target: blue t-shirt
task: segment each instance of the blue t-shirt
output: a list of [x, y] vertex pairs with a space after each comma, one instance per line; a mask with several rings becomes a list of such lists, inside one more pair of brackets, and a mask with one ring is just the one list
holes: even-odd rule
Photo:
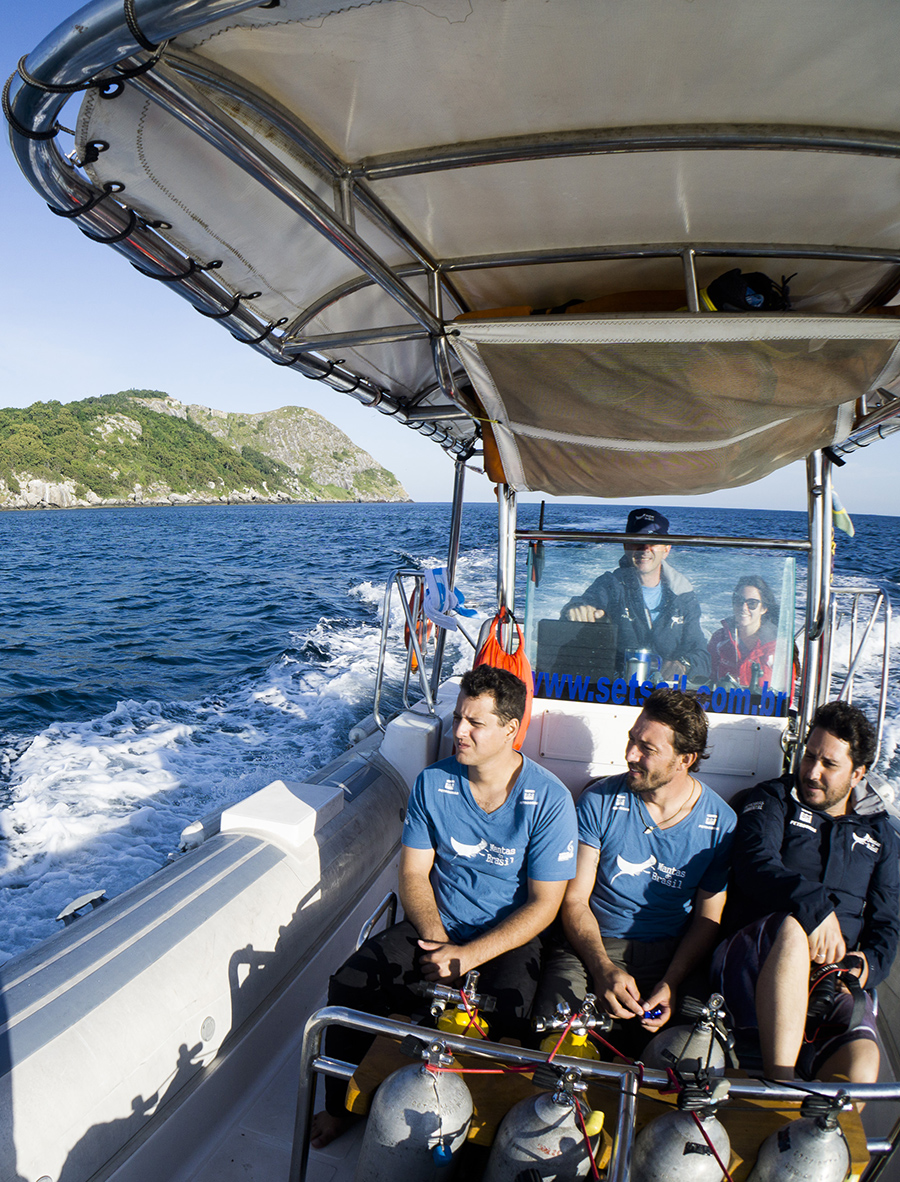
[[527, 881], [564, 881], [575, 877], [577, 828], [572, 795], [557, 778], [526, 757], [506, 802], [490, 815], [474, 802], [465, 767], [452, 758], [425, 769], [418, 777], [409, 799], [402, 840], [404, 846], [436, 851], [430, 879], [442, 923], [452, 942], [465, 942], [489, 930], [527, 902]]
[[654, 587], [650, 587], [642, 586], [641, 588], [644, 604], [650, 616], [652, 622], [655, 623], [659, 615], [662, 599], [663, 584], [661, 581]]
[[624, 774], [599, 781], [584, 792], [578, 803], [579, 841], [600, 850], [597, 878], [590, 902], [602, 936], [652, 941], [679, 935], [686, 927], [698, 888], [716, 894], [726, 888], [736, 815], [719, 795], [701, 783], [701, 795], [689, 814], [671, 828], [644, 832], [651, 818], [628, 787]]

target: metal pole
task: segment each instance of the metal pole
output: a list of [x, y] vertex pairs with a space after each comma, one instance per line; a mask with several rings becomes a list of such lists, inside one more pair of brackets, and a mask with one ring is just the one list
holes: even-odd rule
[[[805, 552], [812, 548], [809, 539], [772, 539], [749, 537], [723, 537], [700, 535], [681, 535], [669, 534], [666, 543], [677, 547], [689, 546], [703, 546], [740, 549], [751, 548]], [[536, 529], [520, 529], [515, 532], [518, 541], [572, 541], [595, 542], [626, 542], [632, 536], [620, 531], [585, 531], [558, 529], [546, 529], [541, 526]]]
[[516, 535], [516, 490], [507, 484], [501, 484], [497, 486], [498, 506], [498, 567], [497, 590], [498, 607], [506, 606], [509, 611], [515, 611], [515, 557]]
[[836, 615], [832, 603], [832, 578], [834, 558], [834, 520], [832, 494], [832, 463], [826, 454], [822, 451], [821, 500], [822, 560], [821, 569], [823, 626], [820, 653], [820, 673], [816, 705], [822, 705], [829, 698]]
[[637, 1106], [638, 1084], [638, 1077], [636, 1072], [632, 1070], [622, 1077], [618, 1114], [611, 1160], [609, 1164], [608, 1177], [609, 1182], [626, 1182], [630, 1175], [633, 1144], [635, 1131], [634, 1126]]
[[[465, 473], [465, 462], [458, 458], [455, 463], [453, 496], [447, 564], [447, 583], [450, 590], [454, 588], [458, 558], [464, 497]], [[436, 637], [432, 669], [431, 687], [432, 693], [436, 698], [440, 682], [446, 637], [445, 630], [438, 628]]]
[[695, 266], [695, 250], [689, 246], [682, 251], [682, 260], [684, 279], [689, 310], [693, 313], [699, 313], [700, 305], [698, 287]]
[[221, 111], [194, 86], [162, 62], [152, 72], [130, 80], [135, 88], [215, 148], [316, 230], [372, 279], [420, 325], [433, 334], [442, 333], [443, 326], [430, 310], [341, 218], [337, 217], [313, 190], [296, 176], [270, 151], [234, 120]]
[[803, 678], [799, 720], [799, 741], [791, 764], [796, 767], [801, 746], [818, 701], [821, 667], [821, 648], [829, 581], [826, 571], [830, 564], [830, 554], [826, 551], [825, 504], [825, 462], [822, 452], [817, 450], [807, 456], [808, 527], [811, 546], [807, 574], [807, 598], [804, 640]]

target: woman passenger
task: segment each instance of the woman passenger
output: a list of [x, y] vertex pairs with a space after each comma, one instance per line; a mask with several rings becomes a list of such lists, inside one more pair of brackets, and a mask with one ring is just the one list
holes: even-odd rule
[[718, 683], [730, 675], [741, 686], [750, 687], [753, 680], [753, 664], [759, 667], [758, 682], [770, 681], [776, 645], [779, 610], [772, 591], [763, 578], [753, 575], [740, 578], [733, 593], [733, 615], [723, 620], [722, 626], [712, 637], [708, 646], [712, 664], [712, 679]]

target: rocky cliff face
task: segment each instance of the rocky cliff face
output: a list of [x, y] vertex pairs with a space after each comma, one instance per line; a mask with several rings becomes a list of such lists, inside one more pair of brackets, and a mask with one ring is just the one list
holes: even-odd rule
[[[87, 444], [78, 469], [67, 470], [65, 456], [42, 453], [40, 469], [13, 462], [22, 447], [8, 434], [10, 455], [4, 458], [0, 441], [0, 508], [61, 508], [124, 504], [159, 504], [342, 501], [410, 501], [409, 497], [392, 473], [376, 464], [372, 457], [316, 412], [292, 406], [258, 414], [232, 414], [197, 405], [187, 406], [162, 393], [139, 391], [71, 405], [35, 404], [35, 420], [50, 439], [46, 408], [53, 405], [52, 428], [57, 429], [61, 411], [77, 409], [79, 414], [66, 417], [71, 440]], [[184, 420], [192, 425], [160, 432], [158, 416]], [[6, 412], [23, 417], [29, 442], [34, 440], [35, 425], [24, 412]], [[164, 464], [158, 463], [161, 436], [166, 435]], [[198, 449], [194, 447], [200, 427], [200, 440], [214, 437]], [[241, 459], [229, 461], [227, 448]]]
[[174, 399], [141, 399], [150, 409], [190, 419], [238, 452], [249, 447], [287, 465], [297, 477], [292, 483], [298, 499], [350, 499], [362, 501], [410, 501], [409, 497], [392, 473], [377, 465], [369, 454], [357, 446], [342, 432], [317, 412], [292, 406], [255, 414], [229, 413], [194, 404], [185, 406]]

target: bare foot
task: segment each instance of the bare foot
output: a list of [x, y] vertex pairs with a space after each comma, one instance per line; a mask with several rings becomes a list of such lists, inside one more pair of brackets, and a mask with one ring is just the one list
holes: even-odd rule
[[311, 1147], [315, 1149], [322, 1149], [344, 1133], [355, 1123], [354, 1117], [349, 1114], [341, 1116], [334, 1116], [325, 1111], [320, 1111], [313, 1116], [310, 1129]]

